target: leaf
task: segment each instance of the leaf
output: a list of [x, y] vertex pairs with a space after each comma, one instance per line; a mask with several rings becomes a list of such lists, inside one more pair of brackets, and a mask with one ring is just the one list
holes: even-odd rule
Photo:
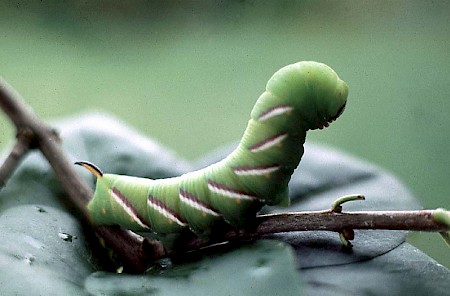
[[[91, 261], [91, 252], [86, 246], [84, 235], [79, 223], [75, 218], [63, 211], [49, 207], [28, 205], [23, 205], [12, 208], [2, 212], [0, 218], [1, 229], [0, 234], [0, 284], [3, 295], [22, 295], [26, 294], [41, 295], [53, 295], [78, 294], [83, 293], [83, 284], [85, 277], [95, 270], [95, 263]], [[64, 240], [60, 234], [71, 235], [71, 241]]]
[[[96, 240], [83, 230], [75, 215], [64, 201], [64, 195], [45, 159], [38, 153], [30, 153], [0, 194], [0, 285], [11, 294], [20, 294], [24, 291], [34, 291], [38, 294], [63, 294], [62, 289], [72, 294], [85, 293], [115, 295], [147, 293], [169, 294], [174, 291], [185, 294], [204, 294], [210, 291], [235, 294], [276, 294], [301, 293], [310, 288], [310, 294], [346, 295], [350, 294], [371, 295], [400, 294], [405, 291], [417, 291], [421, 295], [433, 287], [435, 292], [449, 291], [448, 270], [404, 242], [406, 233], [399, 231], [356, 231], [353, 250], [349, 253], [343, 250], [337, 234], [325, 232], [298, 232], [277, 235], [278, 239], [290, 244], [293, 249], [276, 242], [265, 242], [237, 249], [225, 254], [207, 255], [201, 260], [169, 268], [160, 274], [134, 275], [123, 275], [101, 272], [91, 245]], [[344, 211], [353, 210], [413, 209], [420, 207], [409, 190], [393, 176], [372, 165], [331, 149], [307, 143], [304, 157], [290, 184], [292, 203], [290, 208], [266, 207], [265, 212], [322, 209], [329, 208], [335, 198], [347, 193], [364, 193], [368, 200], [344, 204]], [[177, 175], [222, 157], [231, 147], [206, 157], [192, 165], [180, 159], [170, 150], [144, 137], [115, 118], [99, 114], [88, 114], [64, 120], [59, 126], [65, 148], [73, 161], [86, 160], [94, 162], [106, 172], [159, 178]], [[259, 270], [254, 263], [259, 261], [264, 263], [270, 273], [251, 278], [252, 271]], [[80, 172], [93, 186], [93, 177], [80, 168]], [[299, 273], [293, 271], [297, 266]]]
[[92, 275], [86, 280], [86, 290], [93, 295], [146, 295], [150, 294], [165, 295], [271, 295], [304, 295], [299, 274], [295, 271], [294, 259], [291, 249], [286, 245], [273, 241], [261, 241], [224, 254], [217, 254], [210, 257], [206, 257], [201, 261], [178, 266], [156, 275], [152, 274], [137, 276], [99, 272]]
[[447, 295], [450, 288], [450, 271], [446, 268], [438, 263], [409, 244], [403, 243], [398, 247], [387, 253], [368, 261], [352, 264], [335, 266], [331, 266], [324, 268], [309, 268], [302, 270], [302, 274], [309, 287], [311, 294], [320, 295], [430, 295]]

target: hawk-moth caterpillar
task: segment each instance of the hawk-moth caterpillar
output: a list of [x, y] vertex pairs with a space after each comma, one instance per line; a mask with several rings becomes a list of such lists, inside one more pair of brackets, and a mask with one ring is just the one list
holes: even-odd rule
[[276, 72], [267, 83], [266, 89], [258, 99], [252, 111], [250, 119], [241, 141], [237, 148], [223, 160], [205, 168], [176, 177], [156, 180], [112, 174], [104, 174], [94, 165], [88, 162], [76, 162], [92, 172], [97, 178], [95, 194], [87, 206], [93, 223], [97, 225], [110, 225], [115, 224], [134, 231], [152, 232], [161, 237], [189, 230], [198, 235], [209, 235], [214, 227], [224, 222], [238, 228], [245, 227], [246, 223], [254, 218], [263, 205], [289, 204], [288, 183], [303, 154], [303, 144], [308, 130], [326, 127], [344, 112], [348, 93], [348, 87], [331, 68], [324, 64], [310, 61], [303, 61], [286, 66]]

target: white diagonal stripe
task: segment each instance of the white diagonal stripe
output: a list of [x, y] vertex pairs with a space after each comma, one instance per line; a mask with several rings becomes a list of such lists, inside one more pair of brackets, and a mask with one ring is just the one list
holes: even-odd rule
[[133, 220], [140, 226], [146, 229], [150, 229], [149, 226], [144, 223], [125, 202], [112, 190], [110, 190], [110, 195], [112, 196], [113, 200], [117, 202]]
[[150, 199], [147, 199], [147, 205], [153, 209], [157, 211], [166, 218], [173, 221], [179, 225], [182, 226], [186, 226], [186, 223], [183, 222], [174, 215], [164, 208], [157, 204], [152, 202]]
[[287, 134], [282, 134], [277, 136], [272, 139], [267, 140], [264, 142], [262, 144], [250, 149], [251, 152], [258, 152], [263, 151], [269, 149], [274, 146], [282, 142], [287, 136]]
[[183, 192], [180, 192], [179, 195], [181, 201], [187, 205], [196, 209], [204, 213], [214, 216], [220, 216], [220, 214], [206, 207], [199, 203], [198, 203], [184, 195], [183, 196]]
[[233, 170], [236, 175], [245, 176], [254, 176], [267, 175], [276, 171], [281, 167], [279, 166], [274, 166], [270, 167], [252, 167], [244, 168], [246, 167], [238, 168], [234, 168]]
[[260, 121], [264, 121], [273, 117], [287, 113], [293, 110], [293, 107], [289, 106], [280, 106], [273, 108], [261, 114], [259, 118], [257, 119]]
[[220, 187], [219, 187], [214, 183], [212, 183], [208, 182], [208, 188], [213, 192], [229, 198], [236, 199], [254, 200], [257, 198], [256, 197], [242, 193], [233, 190]]

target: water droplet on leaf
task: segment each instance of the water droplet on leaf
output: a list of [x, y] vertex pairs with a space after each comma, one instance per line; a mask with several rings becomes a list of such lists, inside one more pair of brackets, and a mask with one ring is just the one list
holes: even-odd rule
[[28, 253], [28, 255], [27, 253], [24, 257], [24, 261], [29, 265], [31, 265], [35, 260], [36, 259], [34, 255]]
[[46, 213], [47, 212], [43, 207], [37, 206], [36, 207], [37, 211], [41, 213]]
[[75, 239], [77, 239], [77, 237], [73, 235], [67, 233], [61, 232], [59, 232], [58, 235], [58, 237], [64, 240], [64, 241], [71, 242]]

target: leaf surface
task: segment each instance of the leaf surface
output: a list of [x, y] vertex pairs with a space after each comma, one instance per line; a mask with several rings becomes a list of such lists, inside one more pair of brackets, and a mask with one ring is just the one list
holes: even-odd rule
[[[239, 248], [223, 254], [206, 254], [201, 260], [179, 265], [143, 275], [120, 275], [104, 272], [91, 248], [94, 238], [81, 224], [65, 199], [64, 194], [45, 159], [37, 151], [28, 155], [0, 195], [0, 286], [10, 294], [23, 294], [25, 290], [47, 295], [61, 295], [64, 291], [72, 294], [115, 295], [139, 295], [204, 294], [213, 290], [216, 295], [240, 294], [251, 295], [259, 294], [298, 295], [304, 293], [330, 295], [399, 295], [413, 291], [417, 294], [441, 295], [450, 289], [449, 270], [405, 242], [406, 231], [356, 231], [353, 251], [344, 251], [336, 233], [326, 232], [297, 232], [276, 235], [277, 239], [284, 242], [269, 241]], [[421, 208], [411, 192], [391, 174], [372, 165], [338, 151], [315, 144], [307, 144], [302, 162], [292, 178], [290, 188], [292, 203], [289, 208], [266, 207], [262, 212], [297, 211], [327, 209], [336, 198], [344, 194], [359, 193], [366, 195], [366, 200], [344, 204], [344, 211], [365, 210], [403, 210]], [[180, 158], [171, 150], [141, 135], [115, 118], [107, 115], [89, 113], [65, 120], [57, 125], [61, 133], [64, 147], [73, 161], [87, 160], [96, 164], [106, 172], [157, 178], [175, 176], [221, 159], [231, 150], [230, 146], [221, 149], [192, 164]], [[80, 174], [93, 186], [94, 178], [80, 167]]]

